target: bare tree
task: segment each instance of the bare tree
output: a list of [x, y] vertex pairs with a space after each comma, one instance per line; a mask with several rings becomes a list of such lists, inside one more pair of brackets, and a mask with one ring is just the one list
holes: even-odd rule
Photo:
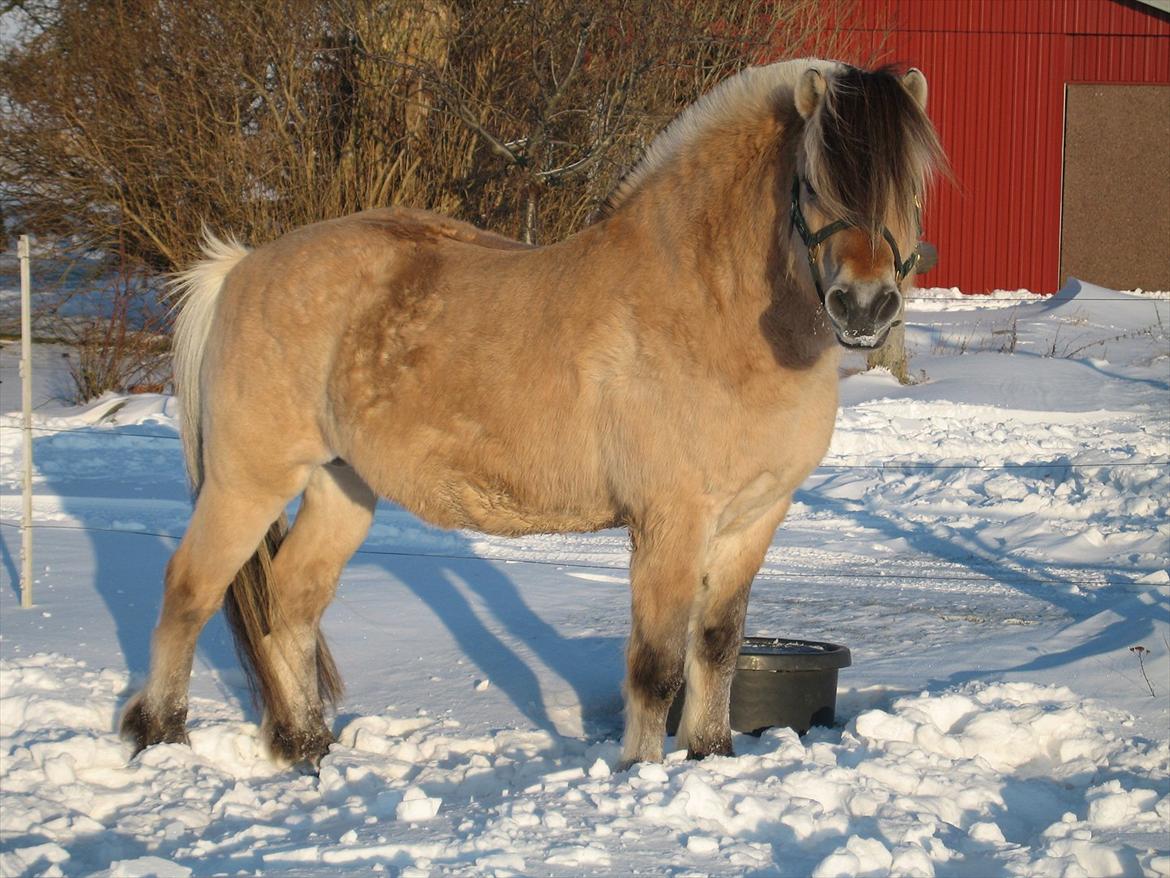
[[640, 0], [530, 0], [253, 0], [245, 4], [203, 0], [62, 0], [36, 6], [35, 25], [0, 64], [0, 98], [4, 113], [0, 183], [24, 228], [81, 237], [89, 245], [112, 250], [114, 242], [155, 268], [171, 269], [189, 260], [203, 222], [258, 242], [297, 225], [389, 202], [432, 208], [535, 239], [563, 236], [583, 224], [659, 127], [712, 84], [745, 64], [793, 50], [831, 49], [837, 34], [827, 23], [855, 0]]
[[781, 47], [832, 47], [838, 33], [825, 23], [853, 3], [806, 0], [685, 0], [671, 3], [582, 0], [571, 3], [483, 0], [442, 7], [443, 38], [450, 51], [427, 58], [407, 54], [402, 60], [419, 78], [419, 98], [444, 127], [453, 120], [475, 134], [475, 160], [458, 182], [466, 218], [511, 231], [529, 242], [560, 238], [586, 223], [656, 132], [680, 110], [722, 78], [750, 62], [772, 58]]
[[295, 226], [385, 201], [410, 179], [409, 169], [394, 161], [394, 143], [402, 137], [392, 118], [375, 127], [364, 114], [384, 110], [355, 79], [355, 54], [345, 25], [334, 8], [312, 0], [257, 0], [244, 4], [196, 0], [61, 0], [51, 18], [0, 64], [0, 93], [6, 107], [2, 146], [8, 160], [0, 171], [0, 183], [27, 229], [70, 236], [111, 253], [119, 240], [126, 253], [157, 269], [172, 269], [192, 258], [204, 223], [257, 241]]
[[171, 271], [194, 258], [203, 225], [257, 244], [303, 224], [392, 203], [435, 210], [535, 242], [557, 240], [586, 225], [659, 128], [717, 81], [746, 65], [792, 55], [836, 52], [852, 0], [248, 0], [24, 0], [25, 29], [0, 61], [0, 194], [8, 223], [82, 248], [117, 255], [118, 265], [137, 264], [154, 271]]

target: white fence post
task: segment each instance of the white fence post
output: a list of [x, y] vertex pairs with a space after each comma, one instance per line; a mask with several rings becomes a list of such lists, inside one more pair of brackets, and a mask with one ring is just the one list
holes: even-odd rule
[[32, 558], [32, 476], [33, 472], [31, 354], [31, 301], [30, 254], [29, 239], [26, 234], [19, 237], [18, 252], [20, 263], [21, 291], [21, 334], [22, 338], [20, 372], [22, 383], [23, 494], [21, 536], [21, 604], [25, 609], [32, 606], [33, 567]]

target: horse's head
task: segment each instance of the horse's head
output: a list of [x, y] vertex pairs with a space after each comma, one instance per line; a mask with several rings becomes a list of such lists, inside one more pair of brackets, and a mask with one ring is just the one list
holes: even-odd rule
[[915, 68], [900, 76], [889, 67], [869, 72], [842, 65], [822, 70], [811, 68], [802, 75], [795, 89], [795, 108], [805, 121], [791, 186], [791, 233], [805, 252], [812, 281], [840, 343], [850, 348], [875, 348], [881, 346], [900, 317], [903, 291], [916, 266], [922, 196], [930, 176], [944, 161], [940, 143], [924, 111], [927, 91], [925, 76]]

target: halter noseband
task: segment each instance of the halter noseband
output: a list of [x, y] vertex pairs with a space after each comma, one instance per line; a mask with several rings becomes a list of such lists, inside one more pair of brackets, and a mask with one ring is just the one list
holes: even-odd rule
[[[815, 233], [811, 232], [805, 219], [800, 204], [800, 177], [794, 174], [790, 212], [792, 225], [798, 233], [806, 248], [809, 264], [817, 293], [823, 306], [825, 302], [825, 293], [819, 266], [820, 249], [823, 242], [836, 233], [856, 226], [843, 220], [838, 220], [824, 227]], [[882, 236], [891, 248], [896, 281], [899, 285], [913, 271], [919, 260], [920, 254], [916, 245], [906, 260], [902, 260], [894, 237], [887, 227], [883, 225]], [[921, 204], [915, 196], [916, 218], [919, 235], [921, 234]]]

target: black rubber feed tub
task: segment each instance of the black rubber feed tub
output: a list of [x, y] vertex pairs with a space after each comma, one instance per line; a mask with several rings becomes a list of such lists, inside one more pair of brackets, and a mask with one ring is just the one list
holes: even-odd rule
[[[770, 727], [789, 727], [804, 735], [812, 725], [829, 726], [834, 724], [838, 671], [852, 664], [849, 648], [832, 643], [764, 637], [745, 637], [741, 646], [731, 690], [730, 723], [734, 731], [757, 734]], [[675, 736], [681, 719], [686, 687], [676, 697], [668, 713], [667, 733]]]

